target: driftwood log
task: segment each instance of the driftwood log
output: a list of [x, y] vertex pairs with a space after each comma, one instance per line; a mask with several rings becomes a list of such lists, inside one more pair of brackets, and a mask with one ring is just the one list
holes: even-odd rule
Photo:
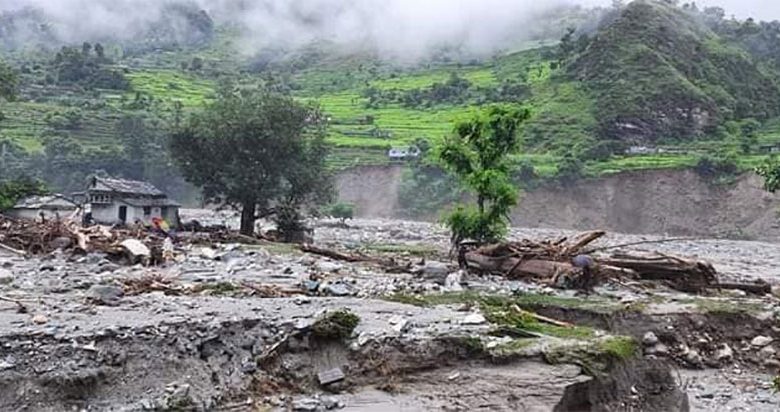
[[[525, 239], [521, 241], [489, 245], [463, 253], [465, 265], [470, 269], [505, 276], [511, 279], [531, 279], [564, 288], [582, 288], [587, 289], [598, 283], [611, 279], [630, 278], [640, 280], [662, 282], [678, 290], [697, 293], [718, 286], [717, 272], [711, 264], [705, 261], [685, 257], [656, 253], [624, 253], [609, 255], [597, 255], [584, 250], [589, 245], [606, 234], [602, 231], [593, 231], [581, 234], [571, 239], [563, 238], [554, 240], [536, 241]], [[722, 284], [726, 287], [758, 292], [767, 290], [765, 286], [757, 286], [737, 284]]]

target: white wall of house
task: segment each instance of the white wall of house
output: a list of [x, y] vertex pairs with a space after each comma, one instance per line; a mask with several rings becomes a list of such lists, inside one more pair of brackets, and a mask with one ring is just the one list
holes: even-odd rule
[[122, 223], [119, 218], [119, 211], [121, 206], [125, 206], [127, 210], [126, 224], [132, 224], [139, 221], [147, 225], [152, 225], [152, 219], [156, 217], [164, 219], [172, 225], [176, 224], [176, 207], [166, 207], [167, 214], [163, 215], [162, 207], [150, 207], [150, 214], [145, 214], [144, 208], [130, 205], [116, 201], [110, 204], [92, 204], [91, 209], [93, 218], [97, 223], [104, 224], [118, 224]]
[[[40, 219], [40, 213], [43, 212], [46, 219], [56, 219], [57, 215], [56, 216], [57, 211], [50, 210], [32, 209], [12, 209], [6, 213], [8, 216], [19, 219], [34, 220]], [[59, 213], [60, 218], [67, 218], [74, 210], [60, 210]]]

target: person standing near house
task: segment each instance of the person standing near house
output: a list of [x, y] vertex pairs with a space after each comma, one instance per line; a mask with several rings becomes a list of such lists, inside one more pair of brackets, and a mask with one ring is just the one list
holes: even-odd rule
[[155, 216], [152, 220], [152, 230], [153, 232], [161, 234], [166, 237], [169, 237], [169, 232], [168, 234], [169, 227], [167, 223], [163, 219]]

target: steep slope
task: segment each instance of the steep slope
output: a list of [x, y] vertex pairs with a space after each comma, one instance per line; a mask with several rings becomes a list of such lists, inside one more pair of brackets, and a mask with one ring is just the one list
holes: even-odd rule
[[572, 61], [569, 67], [569, 73], [585, 83], [598, 102], [599, 131], [601, 136], [631, 141], [652, 141], [662, 139], [685, 139], [711, 133], [726, 120], [749, 118], [765, 119], [780, 114], [780, 92], [773, 78], [774, 74], [759, 67], [746, 52], [723, 41], [696, 18], [682, 9], [661, 1], [638, 0], [628, 5], [613, 22], [602, 27], [584, 51]]

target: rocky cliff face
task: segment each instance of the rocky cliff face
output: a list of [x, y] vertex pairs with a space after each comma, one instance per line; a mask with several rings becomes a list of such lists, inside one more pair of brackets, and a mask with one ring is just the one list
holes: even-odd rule
[[[513, 224], [517, 226], [572, 229], [585, 229], [600, 228], [625, 233], [651, 233], [690, 236], [718, 236], [772, 240], [780, 240], [780, 196], [768, 194], [761, 189], [760, 180], [752, 175], [744, 175], [731, 185], [714, 185], [702, 179], [692, 171], [663, 170], [627, 173], [601, 178], [584, 180], [570, 186], [548, 185], [523, 194], [520, 205], [512, 214]], [[341, 200], [355, 203], [360, 217], [394, 217], [399, 213], [398, 190], [403, 170], [401, 166], [353, 169], [340, 175], [338, 186]], [[438, 216], [435, 212], [425, 220], [433, 220]]]

